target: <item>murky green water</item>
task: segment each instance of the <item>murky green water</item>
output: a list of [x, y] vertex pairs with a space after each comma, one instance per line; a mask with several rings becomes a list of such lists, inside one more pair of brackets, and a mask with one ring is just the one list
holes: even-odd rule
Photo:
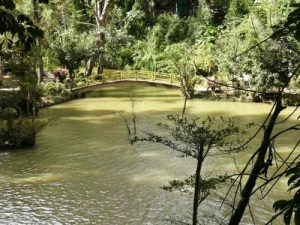
[[[103, 89], [89, 94], [86, 98], [72, 101], [67, 103], [42, 110], [41, 117], [46, 118], [53, 118], [53, 122], [39, 133], [36, 147], [25, 151], [1, 152], [0, 157], [0, 224], [89, 224], [112, 225], [171, 224], [166, 220], [173, 219], [186, 219], [191, 211], [191, 196], [180, 193], [171, 193], [163, 191], [159, 187], [166, 184], [169, 179], [176, 178], [182, 178], [190, 174], [194, 167], [194, 161], [186, 158], [178, 158], [177, 154], [157, 144], [140, 143], [134, 146], [130, 146], [127, 141], [127, 130], [119, 113], [123, 112], [126, 117], [130, 119], [131, 111], [131, 105], [130, 96], [134, 96], [138, 127], [138, 132], [155, 130], [154, 124], [165, 119], [166, 114], [181, 111], [182, 102], [179, 91], [155, 87], [144, 86], [122, 85]], [[195, 100], [188, 103], [188, 114], [203, 117], [209, 115], [232, 115], [242, 125], [252, 121], [262, 121], [271, 106], [266, 104], [260, 104], [221, 102]], [[261, 223], [271, 217], [270, 206], [276, 198], [285, 197], [286, 186], [283, 180], [265, 201], [258, 204], [253, 204], [253, 209], [257, 222]], [[231, 157], [211, 157], [206, 166], [208, 172], [214, 170], [218, 173], [226, 171], [231, 172], [235, 170], [235, 166]], [[279, 150], [284, 153], [289, 151], [292, 142], [299, 138], [296, 133], [291, 133], [279, 140], [280, 146]], [[249, 157], [251, 150], [247, 150], [236, 157], [240, 165]], [[202, 209], [211, 212], [217, 202], [212, 200]], [[245, 223], [249, 222], [250, 217], [246, 216]], [[291, 124], [295, 122], [292, 117]]]

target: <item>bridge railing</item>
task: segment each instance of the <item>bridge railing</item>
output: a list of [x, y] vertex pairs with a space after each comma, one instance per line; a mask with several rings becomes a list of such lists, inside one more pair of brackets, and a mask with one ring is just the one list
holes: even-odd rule
[[179, 85], [179, 77], [174, 74], [161, 73], [148, 71], [130, 70], [119, 71], [113, 70], [104, 70], [104, 74], [102, 79], [103, 82], [121, 80], [149, 81], [156, 82], [160, 82], [170, 84]]
[[[165, 84], [169, 85], [180, 86], [180, 76], [173, 74], [157, 72], [148, 71], [132, 70], [119, 70], [105, 69], [101, 80], [93, 80], [93, 78], [85, 78], [86, 81], [80, 84], [77, 84], [75, 89], [81, 88], [92, 85], [101, 83], [105, 83], [117, 81], [122, 81], [126, 80], [135, 81], [143, 81], [157, 83]], [[195, 89], [200, 90], [205, 90], [207, 89], [201, 80], [198, 80], [200, 81], [196, 84]]]

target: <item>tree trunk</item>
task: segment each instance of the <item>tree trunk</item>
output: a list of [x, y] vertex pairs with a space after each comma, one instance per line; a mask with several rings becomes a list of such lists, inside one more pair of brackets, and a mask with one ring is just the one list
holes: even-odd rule
[[3, 79], [2, 68], [3, 70], [2, 65], [2, 58], [0, 55], [0, 86], [4, 85], [3, 84]]
[[[37, 44], [37, 52], [38, 50], [37, 57], [38, 57], [37, 62], [38, 63], [36, 72], [38, 83], [39, 85], [42, 81], [44, 72], [44, 65], [42, 55], [42, 40], [39, 38], [38, 37]], [[34, 13], [33, 17], [35, 24], [35, 25], [39, 26], [40, 20], [40, 18], [38, 6], [39, 4], [39, 0], [32, 0], [33, 9], [33, 13]]]
[[101, 4], [98, 0], [95, 5], [95, 9], [94, 14], [96, 19], [97, 25], [97, 29], [99, 37], [98, 38], [98, 51], [99, 49], [98, 64], [97, 75], [103, 74], [104, 65], [105, 57], [105, 44], [106, 40], [105, 35], [105, 28], [107, 24], [108, 13], [109, 11], [109, 6], [110, 0], [105, 0], [104, 5], [101, 1]]
[[184, 104], [182, 112], [182, 114], [181, 118], [183, 119], [186, 111], [187, 102], [188, 98], [185, 94], [184, 96]]
[[87, 62], [85, 68], [85, 77], [91, 76], [93, 69], [95, 65], [95, 57], [93, 56], [91, 56]]
[[37, 43], [38, 51], [38, 60], [37, 77], [38, 81], [36, 82], [39, 84], [43, 81], [44, 69], [44, 65], [42, 55], [42, 46], [41, 39], [38, 39], [38, 45]]
[[104, 70], [104, 53], [100, 53], [98, 60], [97, 75], [102, 75]]
[[249, 203], [250, 198], [252, 194], [252, 192], [256, 184], [258, 177], [266, 167], [267, 166], [265, 162], [265, 158], [270, 144], [270, 140], [273, 129], [277, 119], [280, 113], [284, 108], [282, 105], [281, 101], [281, 97], [280, 97], [275, 104], [276, 104], [274, 111], [271, 116], [271, 118], [266, 129], [265, 130], [263, 139], [261, 145], [260, 144], [258, 155], [249, 177], [244, 188], [243, 189], [241, 193], [241, 196], [236, 209], [234, 211], [233, 215], [232, 215], [230, 220], [229, 225], [238, 225], [240, 222], [244, 214], [246, 208]]
[[201, 171], [203, 160], [203, 159], [199, 157], [197, 160], [197, 165], [195, 177], [195, 184], [194, 193], [193, 210], [193, 215], [192, 220], [193, 218], [192, 225], [197, 225], [198, 211], [199, 202], [200, 190], [200, 179]]
[[98, 64], [97, 75], [102, 75], [104, 70], [105, 53], [105, 41], [106, 43], [105, 36], [105, 35], [102, 31], [100, 34], [98, 45], [100, 46], [98, 46], [100, 51], [98, 59]]

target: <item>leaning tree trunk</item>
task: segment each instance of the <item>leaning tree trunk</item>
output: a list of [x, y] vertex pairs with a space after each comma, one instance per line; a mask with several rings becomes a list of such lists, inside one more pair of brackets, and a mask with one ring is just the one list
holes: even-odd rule
[[85, 68], [85, 77], [91, 76], [93, 69], [95, 65], [95, 56], [91, 56], [87, 62]]
[[271, 135], [275, 124], [278, 117], [280, 113], [284, 108], [281, 101], [281, 97], [280, 96], [275, 104], [276, 104], [274, 111], [271, 116], [270, 120], [264, 132], [263, 140], [258, 150], [258, 155], [255, 162], [245, 186], [242, 191], [241, 194], [237, 207], [234, 211], [233, 215], [232, 215], [230, 220], [229, 225], [238, 225], [240, 222], [244, 214], [246, 208], [249, 203], [250, 198], [252, 194], [252, 192], [256, 184], [258, 177], [263, 171], [269, 165], [265, 163], [265, 158], [269, 148]]

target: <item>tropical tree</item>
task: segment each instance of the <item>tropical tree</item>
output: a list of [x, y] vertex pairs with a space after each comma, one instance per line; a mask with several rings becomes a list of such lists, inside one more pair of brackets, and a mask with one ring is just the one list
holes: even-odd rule
[[[44, 70], [43, 53], [43, 43], [41, 38], [37, 38], [37, 67], [38, 67], [36, 72], [38, 80], [37, 78], [38, 85], [41, 82], [44, 74]], [[49, 2], [49, 0], [32, 0], [33, 10], [33, 20], [35, 24], [35, 25], [40, 26], [41, 16], [40, 10], [39, 8], [39, 4], [42, 3], [48, 4]]]
[[[30, 18], [17, 10], [13, 0], [8, 0], [6, 1], [0, 1], [0, 22], [1, 20], [0, 35], [1, 47], [0, 52], [11, 72], [17, 76], [20, 89], [17, 93], [5, 93], [0, 95], [1, 101], [0, 112], [1, 120], [7, 121], [7, 128], [1, 131], [1, 146], [9, 144], [9, 145], [21, 147], [34, 144], [35, 136], [35, 132], [29, 132], [28, 136], [25, 135], [25, 131], [19, 128], [22, 120], [19, 120], [18, 126], [14, 126], [14, 119], [21, 118], [23, 114], [34, 117], [37, 110], [38, 94], [36, 95], [36, 81], [31, 68], [33, 64], [32, 60], [33, 58], [30, 51], [36, 43], [37, 39], [43, 37], [43, 31], [35, 25]], [[34, 124], [26, 130], [34, 131]], [[34, 80], [35, 82], [22, 82], [26, 80]], [[31, 85], [26, 85], [30, 83]]]
[[98, 64], [97, 75], [99, 75], [103, 74], [104, 65], [105, 59], [105, 55], [106, 33], [106, 27], [108, 22], [109, 8], [110, 4], [110, 0], [100, 1], [96, 0], [92, 5], [93, 9], [93, 13], [95, 17], [96, 23], [96, 32], [95, 38], [96, 36], [97, 50], [94, 52], [97, 52], [97, 54], [91, 56], [86, 65], [85, 74], [85, 76], [90, 76], [91, 74], [96, 61], [96, 58], [98, 58]]
[[36, 44], [36, 39], [43, 37], [43, 31], [36, 26], [29, 17], [16, 10], [16, 6], [13, 0], [6, 0], [4, 1], [0, 1], [0, 19], [1, 23], [0, 32], [1, 48], [1, 52], [3, 55], [5, 51], [14, 47], [19, 47], [26, 52], [30, 50], [32, 46]]
[[[274, 101], [274, 105], [263, 123], [255, 134], [246, 144], [249, 144], [257, 135], [262, 130], [263, 136], [259, 146], [246, 163], [234, 182], [236, 186], [233, 200], [232, 215], [230, 218], [229, 225], [236, 225], [240, 223], [247, 207], [250, 206], [250, 199], [260, 190], [264, 198], [276, 184], [269, 184], [278, 178], [278, 172], [286, 166], [288, 168], [294, 165], [288, 162], [300, 142], [296, 140], [295, 146], [291, 151], [287, 157], [280, 156], [276, 148], [276, 140], [285, 133], [293, 131], [298, 131], [300, 124], [289, 126], [285, 123], [291, 115], [285, 120], [279, 121], [279, 116], [286, 108], [283, 102], [283, 98], [286, 88], [288, 88], [291, 80], [299, 76], [299, 46], [293, 38], [293, 32], [282, 35], [274, 35], [266, 22], [268, 17], [257, 19], [251, 14], [247, 19], [251, 23], [253, 28], [251, 34], [244, 32], [238, 36], [238, 43], [241, 45], [234, 45], [233, 52], [234, 63], [230, 64], [232, 71], [236, 71], [240, 76], [244, 73], [250, 75], [250, 81], [258, 82], [249, 89], [243, 87], [239, 89], [257, 94], [267, 95]], [[272, 173], [270, 169], [277, 157], [281, 157], [283, 164]], [[268, 15], [267, 11], [254, 7], [255, 12], [261, 15]], [[281, 131], [273, 133], [278, 124], [287, 126]], [[256, 31], [261, 29], [265, 31], [261, 33], [264, 36], [263, 41], [259, 41], [258, 31]], [[241, 43], [250, 41], [250, 46], [246, 47]], [[263, 180], [263, 185], [258, 184], [258, 180]], [[274, 207], [278, 209], [278, 204]], [[265, 188], [270, 185], [270, 188]]]

